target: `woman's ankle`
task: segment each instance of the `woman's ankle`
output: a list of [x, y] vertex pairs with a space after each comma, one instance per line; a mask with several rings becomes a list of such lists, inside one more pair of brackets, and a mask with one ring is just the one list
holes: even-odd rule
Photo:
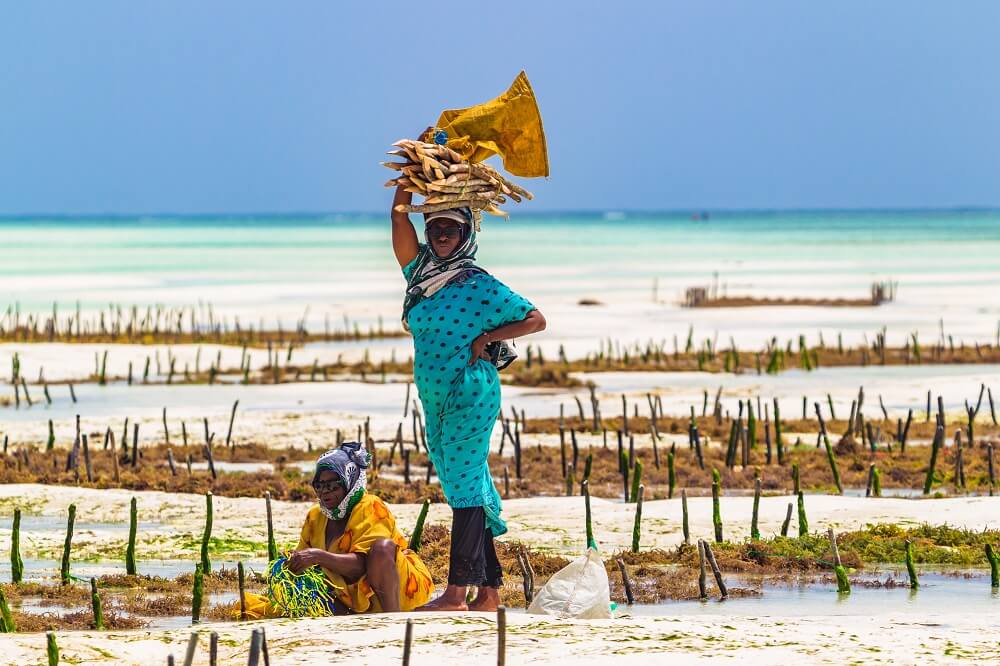
[[479, 610], [494, 611], [500, 604], [499, 588], [494, 587], [479, 586], [476, 597], [469, 605], [469, 610]]
[[448, 584], [444, 592], [439, 597], [450, 601], [461, 602], [465, 603], [468, 587], [469, 586], [461, 585]]

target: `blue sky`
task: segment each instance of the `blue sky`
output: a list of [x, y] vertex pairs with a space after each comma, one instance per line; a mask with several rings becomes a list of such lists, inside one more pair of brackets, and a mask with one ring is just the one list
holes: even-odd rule
[[523, 67], [538, 93], [549, 142], [552, 177], [526, 184], [539, 195], [531, 210], [871, 207], [933, 207], [1000, 204], [1000, 86], [998, 82], [1000, 2], [627, 2], [293, 2], [91, 1], [2, 3], [0, 20], [0, 214], [33, 213], [251, 212], [384, 210], [391, 194], [380, 186], [390, 174], [378, 165], [388, 144], [433, 122], [440, 110], [484, 101], [500, 93]]

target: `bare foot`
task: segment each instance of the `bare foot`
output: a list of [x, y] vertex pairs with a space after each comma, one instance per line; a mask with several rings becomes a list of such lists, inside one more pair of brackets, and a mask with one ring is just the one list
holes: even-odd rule
[[479, 587], [477, 596], [473, 602], [468, 607], [469, 611], [490, 612], [495, 612], [500, 604], [500, 600], [498, 588], [490, 587]]
[[449, 585], [443, 594], [428, 603], [414, 609], [416, 611], [423, 611], [427, 612], [440, 611], [465, 611], [469, 610], [465, 597], [466, 590], [465, 587], [455, 586]]

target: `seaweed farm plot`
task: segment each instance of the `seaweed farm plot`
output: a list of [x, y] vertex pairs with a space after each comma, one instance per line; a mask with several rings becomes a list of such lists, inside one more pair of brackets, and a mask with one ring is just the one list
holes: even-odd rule
[[[606, 347], [573, 360], [547, 346], [529, 346], [506, 380], [504, 404], [494, 428], [489, 464], [510, 532], [496, 543], [504, 576], [502, 614], [244, 620], [243, 595], [265, 593], [267, 562], [297, 546], [304, 516], [316, 498], [310, 484], [318, 452], [356, 438], [375, 456], [366, 487], [391, 505], [401, 531], [415, 543], [439, 591], [448, 579], [451, 515], [428, 455], [425, 418], [397, 339], [306, 341], [286, 347], [265, 339], [245, 348], [210, 343], [118, 346], [100, 338], [19, 348], [1, 406], [0, 539], [11, 561], [0, 572], [6, 652], [23, 663], [41, 660], [49, 641], [68, 663], [139, 663], [213, 652], [221, 663], [243, 663], [266, 652], [276, 663], [342, 656], [359, 635], [373, 660], [432, 659], [439, 644], [460, 646], [464, 657], [496, 658], [484, 645], [504, 644], [511, 661], [563, 662], [568, 656], [614, 663], [660, 655], [810, 660], [818, 654], [848, 662], [858, 654], [887, 655], [906, 649], [931, 657], [952, 652], [988, 662], [1000, 649], [986, 637], [998, 603], [999, 428], [992, 385], [1000, 370], [992, 344], [891, 347], [884, 340], [851, 349], [771, 344], [761, 352], [718, 348], [713, 341], [673, 354], [662, 346]], [[523, 612], [550, 579], [590, 545], [598, 547], [616, 619], [586, 623]], [[316, 631], [348, 628], [351, 638], [331, 644]], [[72, 366], [58, 381], [59, 362]]]
[[[683, 488], [691, 495], [705, 494], [713, 483], [712, 469], [720, 470], [720, 491], [750, 492], [759, 479], [763, 493], [834, 492], [877, 497], [881, 495], [990, 494], [997, 490], [997, 422], [992, 390], [981, 382], [977, 390], [967, 385], [947, 398], [927, 392], [920, 404], [907, 407], [905, 415], [879, 394], [860, 387], [846, 407], [832, 395], [766, 400], [751, 392], [723, 397], [723, 391], [702, 389], [699, 402], [688, 404], [689, 416], [669, 415], [659, 394], [607, 396], [592, 389], [586, 403], [578, 397], [558, 404], [558, 416], [543, 416], [514, 405], [529, 394], [515, 394], [500, 414], [494, 430], [490, 467], [500, 492], [505, 498], [580, 494], [579, 484], [586, 480], [594, 497], [633, 497], [638, 484], [644, 484], [647, 499], [671, 498]], [[205, 386], [140, 387], [157, 394], [140, 405], [128, 400], [142, 394], [127, 391], [121, 395], [129, 417], [114, 416], [121, 405], [94, 399], [58, 409], [15, 409], [5, 434], [0, 476], [4, 481], [65, 484], [260, 497], [268, 491], [276, 498], [311, 499], [307, 476], [315, 454], [350, 438], [366, 442], [376, 461], [371, 489], [393, 502], [440, 498], [433, 467], [427, 463], [425, 423], [410, 385], [331, 384], [343, 389], [332, 397], [307, 382], [316, 404], [302, 405], [308, 393], [292, 393], [294, 385], [243, 387], [224, 396]], [[356, 408], [373, 411], [374, 415], [324, 413], [341, 392]], [[259, 392], [280, 391], [292, 412], [276, 412], [263, 406], [272, 398]], [[963, 394], [961, 415], [951, 408]], [[244, 394], [228, 405], [217, 400]], [[392, 396], [375, 408], [377, 395]], [[115, 385], [95, 389], [114, 393]], [[172, 407], [153, 405], [170, 400]]]
[[977, 571], [959, 574], [921, 573], [919, 590], [911, 589], [904, 572], [902, 578], [897, 574], [855, 576], [850, 595], [837, 594], [835, 585], [813, 582], [770, 580], [766, 576], [748, 580], [734, 575], [728, 583], [735, 585], [750, 585], [759, 593], [729, 598], [722, 604], [716, 599], [671, 601], [654, 604], [636, 604], [619, 608], [621, 613], [636, 616], [664, 616], [713, 615], [727, 617], [762, 617], [847, 616], [882, 617], [900, 614], [932, 612], [936, 609], [959, 607], [966, 613], [996, 613], [1000, 606], [1000, 591], [989, 588], [989, 572]]
[[[2, 397], [16, 405], [31, 402], [31, 394], [44, 393], [47, 402], [60, 385], [84, 384], [141, 386], [151, 384], [270, 384], [354, 380], [369, 383], [404, 380], [413, 374], [412, 347], [398, 332], [387, 338], [312, 343], [306, 338], [267, 340], [264, 348], [221, 343], [195, 344], [182, 338], [175, 347], [149, 336], [146, 343], [42, 342], [0, 343], [0, 361], [10, 361], [12, 396]], [[795, 370], [810, 372], [825, 368], [848, 368], [853, 373], [870, 368], [997, 364], [1000, 360], [1000, 335], [995, 344], [974, 342], [969, 346], [948, 336], [922, 348], [916, 331], [902, 336], [904, 344], [890, 347], [885, 327], [873, 334], [875, 342], [845, 348], [839, 333], [836, 345], [827, 345], [820, 334], [818, 344], [810, 344], [802, 333], [782, 346], [775, 337], [760, 349], [740, 349], [731, 337], [728, 347], [720, 347], [716, 336], [695, 342], [692, 328], [682, 349], [675, 335], [671, 352], [666, 342], [626, 343], [619, 340], [601, 340], [595, 349], [577, 346], [571, 359], [563, 343], [557, 340], [525, 345], [523, 360], [502, 375], [507, 384], [535, 387], [570, 388], [582, 386], [579, 374], [608, 373], [703, 373], [724, 375], [779, 375]]]
[[[383, 615], [238, 622], [240, 578], [232, 568], [214, 566], [210, 576], [187, 573], [162, 578], [108, 574], [96, 578], [92, 587], [72, 581], [69, 585], [29, 583], [1, 586], [18, 633], [4, 638], [6, 653], [19, 663], [35, 663], [45, 652], [45, 629], [65, 660], [75, 663], [142, 663], [183, 653], [192, 644], [198, 654], [216, 653], [221, 663], [243, 663], [266, 640], [271, 659], [319, 659], [335, 650], [361, 649], [350, 641], [363, 640], [373, 659], [390, 662], [404, 653], [429, 660], [442, 643], [463, 648], [463, 656], [494, 657], [497, 631], [510, 659], [556, 663], [567, 656], [630, 664], [641, 655], [662, 654], [773, 658], [784, 656], [810, 657], [820, 648], [827, 659], [842, 659], [860, 648], [875, 655], [890, 654], [905, 645], [927, 656], [960, 649], [966, 657], [988, 661], [1000, 655], [988, 629], [991, 615], [1000, 603], [995, 581], [983, 567], [982, 545], [1000, 539], [995, 530], [918, 527], [906, 530], [886, 525], [841, 532], [831, 543], [821, 531], [790, 537], [738, 538], [695, 549], [692, 543], [607, 551], [604, 558], [617, 608], [614, 620], [579, 622], [518, 611], [567, 560], [548, 550], [561, 545], [552, 533], [522, 542], [499, 542], [499, 553], [506, 580], [501, 594], [509, 609], [502, 614]], [[583, 511], [569, 510], [571, 499], [579, 508], [580, 498], [562, 498], [557, 507], [532, 500], [511, 500], [508, 509], [514, 517], [539, 524], [543, 516], [573, 515], [562, 527], [577, 545], [583, 542]], [[439, 583], [446, 572], [449, 537], [446, 529], [432, 522], [425, 529], [421, 553]], [[606, 501], [594, 503], [595, 533], [603, 540], [615, 517]], [[711, 527], [702, 506], [692, 508], [691, 533], [711, 540]], [[849, 571], [849, 590], [841, 590], [830, 568], [841, 559]], [[912, 569], [919, 583], [897, 565], [879, 565], [911, 557], [920, 561]], [[540, 648], [539, 638], [559, 636], [559, 654]], [[275, 518], [283, 519], [298, 505], [275, 503]], [[731, 500], [722, 503], [722, 516], [742, 518]], [[966, 517], [980, 514], [964, 505], [973, 500], [939, 500], [932, 504], [961, 502]], [[257, 592], [262, 581], [251, 573], [244, 589]], [[696, 551], [713, 552], [711, 574]], [[650, 502], [650, 518], [660, 517], [662, 502]], [[400, 518], [412, 526], [412, 512], [398, 506]], [[815, 512], [812, 519], [828, 523], [831, 513]], [[890, 500], [926, 510], [929, 503]], [[761, 522], [762, 531], [771, 532], [771, 516]], [[322, 637], [332, 633], [345, 635], [333, 643]], [[947, 633], [925, 630], [947, 624]], [[152, 503], [150, 494], [140, 495], [144, 505]], [[840, 523], [852, 521], [838, 509]], [[941, 564], [941, 557], [953, 558], [955, 564]], [[94, 589], [100, 598], [100, 612], [94, 602]], [[934, 521], [942, 516], [922, 513]]]

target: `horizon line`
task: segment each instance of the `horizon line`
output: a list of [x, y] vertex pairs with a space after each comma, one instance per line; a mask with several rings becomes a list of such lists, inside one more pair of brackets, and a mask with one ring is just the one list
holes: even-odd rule
[[[930, 213], [977, 213], [1000, 212], [1000, 205], [956, 205], [950, 206], [911, 207], [901, 206], [873, 207], [772, 207], [761, 208], [719, 207], [694, 207], [657, 209], [651, 208], [553, 209], [514, 214], [510, 217], [573, 215], [663, 215], [668, 216], [757, 214], [874, 213], [897, 213], [907, 214]], [[0, 221], [29, 221], [78, 219], [89, 220], [100, 219], [141, 221], [144, 217], [153, 220], [169, 218], [181, 219], [232, 218], [272, 218], [289, 217], [324, 218], [340, 216], [384, 216], [388, 211], [358, 210], [289, 210], [285, 211], [265, 211], [173, 212], [168, 211], [144, 212], [100, 212], [82, 213], [64, 212], [0, 213]]]

